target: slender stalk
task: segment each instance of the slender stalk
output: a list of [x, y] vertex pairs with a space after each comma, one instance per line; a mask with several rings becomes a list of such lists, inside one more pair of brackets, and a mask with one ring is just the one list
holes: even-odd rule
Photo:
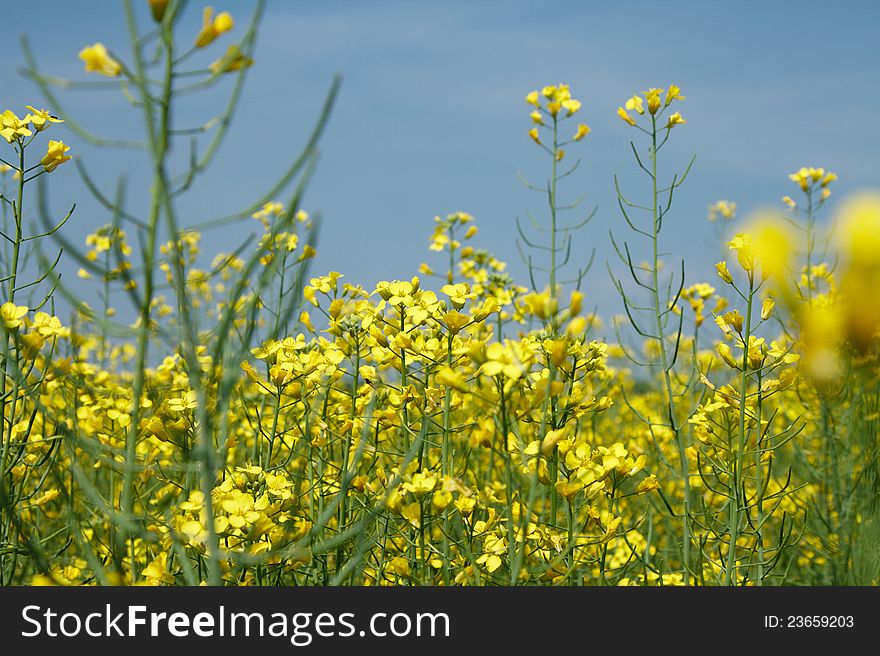
[[727, 557], [727, 565], [725, 573], [725, 585], [737, 585], [735, 573], [736, 568], [737, 540], [739, 535], [741, 490], [744, 477], [743, 472], [743, 464], [745, 447], [747, 442], [746, 409], [748, 397], [749, 347], [754, 295], [755, 295], [754, 270], [748, 272], [749, 286], [747, 298], [747, 312], [744, 324], [744, 332], [741, 336], [743, 343], [743, 355], [741, 363], [741, 373], [739, 403], [738, 436], [735, 445], [735, 452], [733, 462], [733, 482], [729, 504], [728, 531], [730, 542]]
[[658, 158], [657, 130], [656, 117], [652, 115], [652, 146], [650, 151], [652, 186], [652, 286], [653, 306], [661, 366], [662, 366], [668, 425], [674, 436], [678, 448], [682, 482], [684, 490], [684, 512], [682, 518], [682, 542], [681, 551], [682, 565], [687, 581], [690, 576], [690, 545], [691, 539], [689, 522], [691, 513], [690, 500], [690, 474], [684, 434], [676, 422], [675, 409], [675, 398], [670, 371], [671, 367], [664, 337], [663, 314], [661, 310], [660, 285], [658, 264], [659, 250], [660, 210], [657, 178]]

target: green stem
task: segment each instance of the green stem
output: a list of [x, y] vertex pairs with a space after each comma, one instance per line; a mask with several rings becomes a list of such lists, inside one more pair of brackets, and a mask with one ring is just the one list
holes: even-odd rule
[[748, 396], [749, 344], [751, 333], [751, 325], [754, 295], [754, 271], [748, 271], [749, 289], [747, 300], [747, 313], [744, 325], [744, 332], [741, 336], [743, 343], [743, 356], [741, 364], [742, 368], [740, 386], [738, 436], [733, 462], [733, 475], [732, 495], [729, 501], [728, 531], [730, 540], [725, 577], [725, 585], [737, 585], [735, 575], [737, 546], [740, 518], [740, 496], [743, 478], [743, 461], [747, 435], [746, 422], [746, 408]]
[[690, 475], [684, 433], [676, 423], [674, 400], [674, 394], [671, 377], [669, 359], [665, 342], [661, 309], [658, 262], [659, 251], [658, 242], [659, 238], [660, 220], [657, 174], [658, 159], [657, 154], [657, 130], [656, 119], [652, 114], [652, 146], [650, 152], [652, 167], [652, 253], [652, 283], [654, 314], [656, 321], [657, 339], [663, 373], [669, 429], [673, 432], [678, 447], [682, 481], [684, 489], [684, 512], [682, 518], [682, 537], [681, 558], [686, 580], [689, 581], [690, 563], [690, 530], [689, 521], [691, 512], [690, 505]]

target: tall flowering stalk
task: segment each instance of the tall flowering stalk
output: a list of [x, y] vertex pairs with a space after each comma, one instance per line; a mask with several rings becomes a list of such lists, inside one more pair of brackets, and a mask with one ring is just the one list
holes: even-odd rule
[[[91, 144], [145, 151], [151, 175], [150, 200], [142, 215], [109, 198], [91, 178], [85, 165], [77, 166], [85, 184], [103, 206], [138, 233], [141, 260], [114, 277], [107, 262], [102, 266], [62, 238], [67, 251], [84, 265], [84, 274], [117, 281], [138, 316], [133, 328], [96, 315], [56, 278], [60, 288], [84, 317], [116, 335], [130, 336], [134, 344], [130, 402], [125, 412], [121, 492], [100, 509], [121, 525], [113, 551], [113, 565], [128, 582], [140, 579], [137, 550], [144, 537], [141, 483], [146, 466], [140, 451], [148, 434], [167, 434], [150, 401], [149, 368], [157, 341], [173, 348], [184, 372], [179, 381], [179, 397], [168, 402], [169, 411], [184, 420], [193, 434], [180, 440], [184, 488], [200, 491], [206, 517], [214, 517], [212, 491], [223, 468], [230, 428], [227, 412], [237, 380], [233, 374], [257, 330], [256, 311], [278, 268], [285, 269], [286, 261], [259, 270], [266, 251], [262, 248], [243, 261], [234, 254], [221, 260], [207, 275], [193, 268], [197, 231], [236, 223], [247, 218], [286, 188], [293, 188], [287, 209], [268, 226], [265, 240], [273, 244], [296, 224], [301, 196], [313, 169], [315, 146], [327, 120], [339, 82], [332, 86], [320, 117], [301, 155], [263, 197], [242, 210], [195, 225], [181, 225], [177, 202], [208, 169], [228, 131], [240, 97], [264, 3], [258, 3], [242, 40], [204, 69], [192, 69], [188, 62], [236, 27], [231, 14], [205, 8], [199, 33], [183, 35], [183, 3], [151, 3], [153, 27], [143, 32], [132, 1], [123, 4], [132, 51], [128, 62], [98, 42], [86, 47], [79, 53], [87, 71], [107, 78], [106, 86], [120, 88], [143, 117], [146, 139], [141, 142], [107, 140], [90, 133], [59, 107], [73, 132]], [[180, 96], [214, 86], [229, 76], [236, 78], [227, 104], [216, 118], [195, 129], [176, 124], [174, 108]], [[193, 301], [195, 286], [234, 270], [239, 274], [228, 288], [228, 301], [207, 326]], [[205, 580], [215, 585], [221, 581], [221, 543], [213, 521], [205, 521], [205, 556], [198, 561]], [[84, 84], [42, 75], [26, 41], [24, 45], [30, 75], [47, 98], [57, 102], [56, 90]], [[183, 170], [174, 171], [169, 154], [182, 137], [190, 140], [191, 160]], [[100, 492], [79, 472], [76, 476], [86, 498], [101, 498]], [[158, 294], [161, 270], [174, 297], [170, 306]], [[170, 330], [160, 327], [157, 320], [166, 307], [176, 322]], [[276, 330], [287, 322], [296, 305], [278, 310]], [[209, 138], [200, 151], [200, 135]], [[301, 277], [303, 263], [294, 274]]]
[[[649, 306], [642, 306], [625, 291], [622, 281], [612, 274], [613, 281], [623, 301], [626, 314], [633, 329], [640, 336], [653, 343], [658, 356], [655, 362], [643, 362], [632, 355], [627, 356], [637, 364], [649, 366], [659, 373], [664, 398], [663, 419], [659, 421], [651, 417], [642, 417], [651, 432], [658, 428], [670, 430], [678, 450], [678, 476], [683, 488], [683, 508], [678, 514], [681, 523], [680, 554], [681, 567], [687, 578], [691, 565], [691, 492], [689, 464], [687, 450], [689, 443], [684, 419], [688, 411], [679, 407], [684, 393], [674, 371], [679, 356], [682, 333], [682, 314], [675, 327], [669, 320], [685, 285], [684, 260], [677, 282], [673, 273], [667, 284], [661, 281], [660, 234], [672, 206], [675, 191], [685, 180], [694, 161], [680, 174], [675, 174], [665, 187], [658, 179], [659, 153], [668, 141], [675, 127], [686, 123], [680, 112], [671, 110], [670, 106], [684, 99], [678, 86], [672, 84], [667, 90], [652, 88], [640, 95], [633, 95], [617, 112], [622, 121], [647, 136], [648, 166], [644, 164], [635, 142], [629, 142], [637, 164], [650, 181], [650, 191], [647, 203], [632, 202], [624, 196], [615, 177], [619, 208], [631, 231], [648, 241], [650, 258], [646, 264], [635, 265], [627, 240], [619, 245], [612, 234], [612, 245], [640, 291], [647, 295]], [[629, 215], [635, 212], [647, 213], [647, 221], [641, 222]]]
[[[9, 108], [0, 113], [0, 135], [12, 151], [12, 156], [5, 153], [0, 157], [4, 186], [0, 195], [3, 221], [1, 235], [4, 241], [4, 268], [0, 270], [0, 301], [0, 330], [2, 334], [2, 360], [0, 364], [0, 507], [3, 519], [0, 529], [0, 543], [12, 546], [0, 552], [0, 585], [10, 583], [14, 576], [20, 551], [31, 554], [38, 562], [46, 563], [48, 556], [26, 525], [17, 506], [24, 503], [38, 504], [47, 502], [45, 477], [37, 485], [29, 486], [26, 480], [29, 469], [24, 445], [31, 441], [48, 448], [46, 458], [54, 466], [58, 436], [40, 435], [38, 428], [44, 423], [44, 415], [36, 422], [39, 410], [32, 413], [33, 402], [44, 392], [52, 374], [48, 364], [59, 338], [64, 338], [68, 333], [58, 319], [43, 310], [46, 306], [53, 308], [53, 290], [46, 282], [57, 266], [61, 253], [41, 272], [26, 271], [25, 265], [39, 241], [51, 236], [65, 224], [75, 210], [75, 204], [65, 217], [43, 232], [28, 234], [25, 224], [26, 186], [72, 159], [68, 146], [61, 141], [48, 140], [45, 152], [35, 163], [33, 153], [43, 140], [43, 131], [63, 121], [45, 110], [27, 106], [28, 113], [20, 117]], [[7, 195], [6, 180], [10, 172], [15, 192]]]

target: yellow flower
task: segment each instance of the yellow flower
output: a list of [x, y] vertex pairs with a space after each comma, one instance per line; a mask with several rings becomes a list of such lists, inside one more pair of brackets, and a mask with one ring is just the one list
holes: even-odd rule
[[761, 315], [761, 319], [766, 321], [772, 316], [775, 306], [775, 301], [771, 298], [767, 298], [762, 302]]
[[848, 198], [839, 211], [839, 241], [851, 259], [852, 265], [858, 268], [867, 270], [876, 268], [880, 262], [880, 196], [875, 192], [863, 192]]
[[623, 107], [619, 107], [617, 111], [617, 115], [623, 120], [632, 126], [636, 126], [636, 121], [632, 117]]
[[573, 137], [573, 141], [578, 141], [588, 134], [591, 130], [587, 125], [583, 124], [579, 124], [575, 133]]
[[661, 106], [660, 96], [663, 92], [663, 89], [657, 88], [651, 88], [644, 93], [648, 104], [648, 111], [653, 115], [657, 113]]
[[28, 306], [17, 306], [11, 302], [5, 302], [0, 308], [0, 319], [7, 330], [14, 330], [18, 328], [22, 325], [22, 320], [29, 310]]
[[[831, 172], [826, 172], [824, 168], [818, 167], [801, 167], [798, 171], [789, 175], [789, 179], [798, 184], [802, 191], [806, 192], [812, 187], [817, 184], [824, 190], [831, 183], [837, 180], [838, 176]], [[830, 192], [827, 194], [823, 194], [823, 200], [829, 196]]]
[[467, 393], [469, 390], [466, 383], [459, 373], [449, 367], [444, 367], [439, 370], [435, 376], [436, 383], [448, 387]]
[[538, 130], [537, 128], [533, 128], [529, 130], [528, 134], [536, 143], [540, 145], [541, 143], [539, 135]]
[[759, 213], [747, 224], [748, 233], [737, 235], [730, 243], [731, 249], [736, 250], [741, 264], [747, 270], [760, 263], [763, 278], [774, 277], [781, 282], [789, 266], [793, 251], [793, 238], [785, 223], [773, 213]]
[[197, 393], [193, 390], [189, 390], [180, 397], [172, 398], [168, 400], [168, 408], [174, 412], [183, 412], [187, 410], [194, 409], [198, 407]]
[[197, 36], [195, 42], [195, 46], [199, 48], [205, 47], [211, 43], [221, 34], [230, 30], [234, 27], [234, 22], [231, 16], [228, 12], [222, 12], [215, 17], [213, 17], [213, 7], [205, 7], [203, 11], [203, 25], [201, 30]]
[[46, 338], [55, 337], [68, 337], [70, 333], [69, 329], [65, 328], [58, 317], [50, 315], [44, 312], [36, 312], [31, 329], [42, 337]]
[[515, 351], [509, 344], [507, 346], [496, 342], [489, 345], [486, 352], [487, 362], [483, 364], [482, 370], [484, 374], [491, 377], [499, 375], [503, 375], [510, 379], [515, 380], [519, 378], [523, 373], [523, 366], [520, 362]]
[[461, 309], [465, 304], [468, 299], [474, 298], [477, 295], [471, 292], [469, 286], [465, 283], [460, 283], [453, 285], [449, 284], [442, 286], [442, 292], [448, 296], [456, 309]]
[[750, 272], [755, 269], [753, 242], [752, 235], [748, 233], [738, 233], [732, 240], [728, 242], [729, 249], [736, 251], [737, 257], [740, 264], [745, 271]]
[[562, 108], [566, 110], [568, 116], [570, 116], [577, 112], [582, 106], [581, 102], [575, 99], [568, 98], [570, 99], [563, 100], [561, 103]]
[[209, 68], [214, 75], [223, 73], [236, 71], [250, 67], [253, 63], [253, 59], [244, 55], [241, 51], [238, 45], [230, 45], [224, 56], [210, 64]]
[[542, 114], [537, 110], [530, 112], [530, 117], [534, 123], [539, 125], [543, 125], [544, 123]]
[[716, 264], [716, 270], [720, 278], [725, 282], [732, 285], [733, 280], [732, 276], [729, 271], [727, 265], [726, 261], [721, 261]]
[[670, 129], [676, 125], [681, 124], [685, 124], [686, 120], [681, 116], [680, 112], [676, 112], [669, 116], [667, 121], [666, 128]]
[[719, 216], [726, 220], [731, 220], [735, 217], [737, 204], [736, 203], [724, 200], [720, 200], [709, 207], [708, 220], [714, 222]]
[[66, 154], [70, 147], [60, 141], [50, 140], [48, 144], [47, 153], [42, 157], [41, 162], [46, 172], [50, 172], [54, 171], [56, 167], [72, 158]]
[[29, 120], [37, 132], [39, 132], [49, 127], [49, 123], [59, 123], [64, 121], [49, 114], [47, 110], [38, 110], [29, 105], [25, 107], [32, 112], [23, 120]]
[[762, 367], [768, 350], [764, 338], [757, 338], [753, 335], [750, 334], [747, 351], [747, 357], [749, 365], [754, 369], [758, 369]]
[[625, 109], [631, 111], [635, 111], [640, 115], [644, 113], [643, 101], [641, 97], [636, 94], [626, 101], [625, 105]]
[[740, 369], [740, 365], [733, 356], [730, 347], [726, 343], [720, 342], [717, 346], [717, 350], [723, 361], [730, 367], [734, 369]]
[[167, 552], [160, 552], [144, 569], [142, 573], [148, 584], [157, 586], [174, 584], [175, 580], [174, 576], [167, 571]]
[[655, 474], [651, 474], [644, 479], [644, 480], [640, 482], [636, 489], [637, 493], [644, 494], [660, 488], [660, 484]]
[[677, 85], [672, 84], [668, 88], [665, 101], [665, 106], [669, 106], [674, 100], [683, 100], [686, 98], [680, 94], [681, 90]]
[[434, 489], [438, 481], [437, 475], [429, 471], [425, 472], [420, 471], [413, 474], [411, 481], [403, 483], [402, 488], [417, 495], [421, 495], [429, 493]]
[[122, 70], [122, 65], [112, 57], [109, 54], [106, 48], [102, 43], [98, 42], [81, 50], [78, 57], [85, 62], [85, 72], [95, 72], [108, 77], [114, 77], [119, 75]]
[[11, 143], [23, 137], [31, 136], [32, 132], [26, 127], [30, 118], [20, 119], [10, 110], [5, 110], [0, 117], [0, 133], [7, 142]]
[[526, 95], [526, 102], [536, 107], [539, 106], [539, 95], [537, 91], [533, 91]]

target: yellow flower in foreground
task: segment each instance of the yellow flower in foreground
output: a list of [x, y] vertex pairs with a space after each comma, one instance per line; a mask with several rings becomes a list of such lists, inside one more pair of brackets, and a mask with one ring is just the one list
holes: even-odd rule
[[526, 95], [526, 102], [534, 106], [539, 106], [539, 94], [537, 91], [533, 91]]
[[731, 249], [736, 251], [741, 264], [747, 271], [759, 264], [763, 278], [774, 277], [779, 282], [784, 282], [784, 275], [788, 269], [793, 252], [794, 238], [787, 226], [773, 212], [758, 213], [747, 225], [747, 233], [736, 235], [729, 245]]
[[839, 242], [851, 259], [853, 265], [860, 268], [874, 269], [880, 266], [880, 194], [873, 192], [864, 192], [850, 197], [842, 206], [838, 212], [840, 228], [839, 233]]
[[81, 50], [78, 57], [85, 62], [85, 72], [95, 72], [108, 77], [114, 77], [119, 75], [122, 70], [121, 64], [110, 56], [106, 48], [102, 43], [98, 42]]
[[49, 140], [47, 152], [40, 161], [46, 172], [52, 172], [56, 167], [72, 158], [66, 154], [70, 147], [60, 141]]
[[195, 46], [201, 48], [206, 46], [213, 42], [219, 35], [230, 30], [234, 27], [234, 22], [231, 16], [228, 12], [222, 12], [215, 17], [213, 17], [213, 7], [205, 7], [203, 11], [203, 25], [201, 30], [197, 36], [195, 42]]
[[32, 133], [27, 126], [29, 118], [20, 119], [10, 110], [5, 110], [0, 117], [0, 135], [9, 143], [23, 137], [31, 136]]
[[28, 306], [17, 306], [11, 302], [5, 302], [0, 308], [0, 321], [2, 321], [5, 328], [9, 330], [13, 330], [19, 328], [22, 324], [22, 320], [29, 310]]
[[46, 110], [38, 110], [29, 105], [25, 107], [31, 112], [25, 119], [30, 121], [36, 131], [39, 132], [49, 127], [49, 123], [60, 123], [64, 121], [52, 115]]

